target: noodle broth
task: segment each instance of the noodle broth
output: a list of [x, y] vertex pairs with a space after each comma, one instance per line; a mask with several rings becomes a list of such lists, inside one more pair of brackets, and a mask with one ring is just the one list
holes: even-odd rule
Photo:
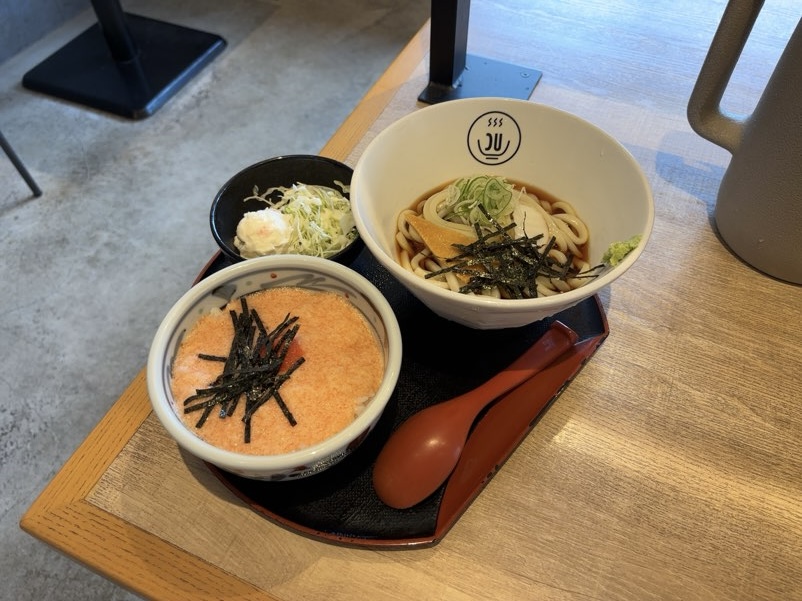
[[[513, 238], [522, 238], [524, 233], [531, 239], [538, 233], [542, 235], [537, 243], [543, 251], [553, 236], [554, 246], [548, 253], [550, 260], [559, 265], [565, 276], [561, 277], [551, 274], [539, 274], [528, 298], [553, 295], [580, 287], [592, 277], [594, 269], [589, 262], [589, 230], [572, 205], [537, 187], [514, 180], [503, 178], [513, 191], [514, 202], [524, 207], [517, 214], [497, 221], [503, 226], [516, 225], [509, 232]], [[443, 206], [445, 190], [461, 180], [452, 180], [423, 194], [397, 216], [395, 236], [395, 259], [403, 267], [437, 286], [459, 292], [465, 292], [464, 288], [471, 275], [458, 270], [437, 274], [445, 269], [453, 269], [459, 252], [455, 244], [468, 245], [477, 238], [471, 225], [459, 224], [455, 227], [443, 222], [443, 211], [433, 211], [427, 204]], [[518, 297], [503, 286], [490, 286], [468, 292], [503, 298]], [[421, 218], [435, 226], [445, 226], [448, 232], [427, 225], [425, 234], [418, 233], [424, 224], [416, 218]], [[504, 276], [506, 261], [498, 261], [495, 266]], [[537, 222], [536, 233], [528, 231], [527, 223]], [[530, 203], [540, 209], [529, 207]]]

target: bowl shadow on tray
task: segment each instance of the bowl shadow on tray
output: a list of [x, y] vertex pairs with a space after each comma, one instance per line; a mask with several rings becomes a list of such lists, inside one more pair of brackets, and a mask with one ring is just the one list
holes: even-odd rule
[[[340, 463], [312, 477], [290, 481], [268, 482], [242, 478], [208, 466], [227, 488], [254, 510], [274, 522], [315, 539], [361, 547], [406, 548], [433, 545], [445, 485], [422, 503], [408, 509], [396, 510], [384, 505], [373, 490], [371, 479], [372, 465], [391, 432], [412, 414], [434, 403], [445, 400], [474, 388], [508, 365], [538, 339], [549, 328], [552, 318], [519, 328], [500, 330], [475, 330], [438, 317], [404, 289], [365, 249], [349, 266], [367, 277], [386, 297], [396, 313], [403, 337], [404, 355], [397, 386], [379, 422], [360, 447]], [[597, 303], [592, 297], [571, 311], [568, 325], [577, 330], [580, 340], [597, 335], [607, 326], [596, 321], [593, 311], [587, 311], [588, 302]], [[209, 475], [194, 474], [203, 483]], [[596, 314], [602, 310], [594, 304]]]

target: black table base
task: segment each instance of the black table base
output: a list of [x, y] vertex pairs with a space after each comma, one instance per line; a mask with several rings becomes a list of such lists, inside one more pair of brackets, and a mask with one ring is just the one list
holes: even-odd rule
[[454, 84], [445, 84], [430, 80], [427, 86], [418, 97], [420, 101], [429, 104], [464, 98], [489, 97], [511, 98], [525, 100], [529, 98], [542, 75], [541, 71], [468, 54], [465, 58], [465, 68]]
[[430, 56], [429, 83], [417, 98], [422, 102], [430, 104], [463, 98], [482, 97], [503, 97], [527, 100], [543, 74], [539, 70], [470, 55], [467, 51], [470, 0], [432, 0], [431, 11]]
[[226, 42], [220, 36], [144, 17], [122, 12], [116, 4], [111, 2], [111, 9], [104, 12], [96, 5], [99, 21], [24, 75], [22, 83], [26, 88], [132, 119], [148, 117], [161, 107], [181, 88], [225, 48]]

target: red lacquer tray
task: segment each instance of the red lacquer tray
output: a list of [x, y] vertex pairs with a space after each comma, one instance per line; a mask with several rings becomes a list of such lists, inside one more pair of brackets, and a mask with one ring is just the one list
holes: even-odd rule
[[[348, 265], [372, 281], [394, 307], [403, 335], [404, 358], [396, 390], [376, 428], [356, 451], [331, 469], [306, 479], [283, 482], [266, 482], [247, 479], [207, 466], [233, 493], [261, 515], [295, 532], [331, 543], [374, 548], [410, 548], [430, 546], [441, 540], [550, 406], [597, 350], [609, 333], [606, 317], [597, 296], [590, 298], [550, 319], [520, 328], [501, 330], [475, 330], [441, 319], [415, 299], [378, 264], [365, 249]], [[477, 419], [459, 463], [447, 482], [429, 498], [415, 507], [403, 510], [391, 509], [379, 500], [371, 484], [371, 469], [378, 453], [392, 431], [413, 413], [476, 387], [509, 364], [543, 334], [555, 318], [577, 331], [580, 342], [557, 362], [492, 405]], [[222, 255], [217, 255], [205, 268], [200, 279], [230, 264]]]

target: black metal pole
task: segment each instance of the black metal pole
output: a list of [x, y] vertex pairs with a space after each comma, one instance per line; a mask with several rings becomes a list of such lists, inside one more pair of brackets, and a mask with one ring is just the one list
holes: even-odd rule
[[135, 59], [138, 53], [138, 48], [127, 26], [125, 15], [118, 0], [90, 0], [113, 59], [118, 62], [128, 62]]
[[432, 0], [431, 13], [430, 78], [431, 83], [449, 87], [456, 86], [466, 66], [468, 27], [470, 8], [470, 0]]
[[42, 191], [36, 183], [2, 133], [0, 131], [0, 145], [10, 160], [29, 187], [35, 197], [42, 196]]

